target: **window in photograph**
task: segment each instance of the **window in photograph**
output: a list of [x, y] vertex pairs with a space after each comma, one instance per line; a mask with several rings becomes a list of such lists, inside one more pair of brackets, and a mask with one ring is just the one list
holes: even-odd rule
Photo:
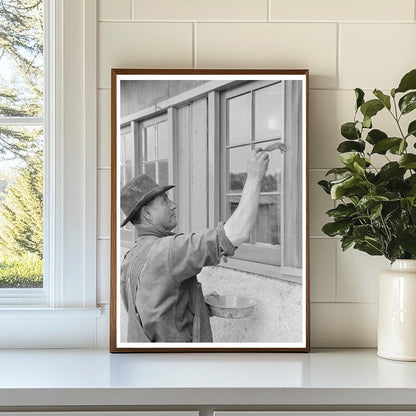
[[44, 203], [43, 164], [45, 120], [44, 97], [44, 41], [43, 2], [39, 0], [2, 0], [0, 12], [0, 28], [2, 39], [0, 47], [0, 297], [6, 289], [40, 288], [44, 287], [43, 268], [43, 207]]
[[[233, 213], [239, 203], [246, 178], [246, 164], [249, 154], [254, 148], [267, 146], [277, 141], [283, 144], [283, 125], [284, 119], [283, 82], [269, 83], [256, 81], [247, 83], [223, 93], [222, 99], [221, 120], [223, 151], [223, 175], [222, 209], [227, 219]], [[247, 244], [243, 244], [236, 253], [236, 257], [252, 261], [280, 266], [280, 247], [282, 243], [282, 214], [281, 216], [283, 158], [281, 150], [277, 150], [269, 153], [270, 160], [268, 172], [262, 182], [261, 187], [259, 210], [256, 226]]]
[[[120, 130], [120, 144], [119, 148], [120, 156], [120, 179], [120, 189], [135, 176], [141, 173], [145, 173], [161, 185], [167, 185], [169, 181], [168, 140], [168, 124], [166, 115], [161, 115], [141, 122], [133, 121], [123, 126]], [[130, 222], [121, 228], [121, 240], [126, 248], [132, 247], [136, 238], [135, 227]], [[124, 213], [120, 210], [120, 223], [125, 219]]]
[[141, 130], [141, 160], [142, 160], [140, 172], [146, 174], [156, 181], [160, 185], [168, 185], [168, 122], [163, 118], [161, 119], [144, 122]]

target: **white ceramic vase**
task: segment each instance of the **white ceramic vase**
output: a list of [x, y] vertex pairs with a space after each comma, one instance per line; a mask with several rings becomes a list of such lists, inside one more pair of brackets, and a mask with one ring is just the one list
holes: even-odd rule
[[378, 324], [378, 356], [388, 359], [406, 361], [416, 361], [416, 260], [397, 260], [392, 264], [390, 269], [382, 272], [380, 276], [379, 283]]

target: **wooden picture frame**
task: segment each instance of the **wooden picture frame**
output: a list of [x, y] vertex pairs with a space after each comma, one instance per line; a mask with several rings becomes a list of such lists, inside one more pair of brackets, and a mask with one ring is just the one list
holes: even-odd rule
[[[243, 70], [113, 69], [111, 91], [111, 259], [110, 352], [308, 352], [310, 348], [308, 158], [308, 105], [309, 71], [304, 69], [294, 70]], [[196, 235], [200, 244], [224, 244], [220, 222], [225, 222], [239, 203], [245, 178], [245, 161], [251, 149], [260, 148], [265, 149], [274, 142], [279, 149], [269, 152], [269, 169], [261, 185], [257, 220], [248, 242], [240, 245], [232, 257], [222, 258], [218, 265], [210, 263], [195, 277], [189, 278], [182, 269], [174, 276], [170, 257], [177, 257], [176, 241], [191, 241]], [[177, 227], [171, 231], [184, 235], [172, 237], [157, 236], [146, 260], [137, 260], [143, 238], [137, 239], [141, 232], [131, 221], [121, 228], [127, 208], [121, 205], [120, 194], [125, 194], [125, 184], [144, 172], [160, 185], [177, 185], [166, 193], [176, 204]], [[194, 294], [194, 289], [184, 289], [185, 282], [190, 285], [202, 284], [203, 298]], [[200, 255], [201, 249], [191, 245], [183, 260], [188, 265], [188, 256]], [[138, 324], [146, 339], [134, 337], [128, 322], [137, 330]], [[201, 326], [212, 333], [212, 339], [199, 335]], [[132, 273], [132, 260], [140, 262], [139, 273]], [[168, 292], [154, 301], [156, 287]], [[207, 320], [205, 314], [207, 309], [215, 315]], [[201, 305], [197, 299], [210, 302], [212, 306]], [[155, 284], [146, 284], [147, 279], [155, 279]], [[214, 289], [218, 293], [212, 297], [207, 297]], [[175, 289], [164, 290], [167, 283]], [[238, 300], [244, 303], [229, 304]]]

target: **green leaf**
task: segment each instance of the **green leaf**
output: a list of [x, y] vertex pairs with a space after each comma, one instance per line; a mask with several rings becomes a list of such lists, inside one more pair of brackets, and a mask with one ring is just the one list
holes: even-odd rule
[[349, 203], [350, 204], [340, 204], [335, 208], [327, 211], [326, 214], [330, 217], [336, 220], [347, 218], [353, 215], [357, 212], [355, 207], [353, 204]]
[[383, 103], [381, 102], [377, 99], [373, 99], [364, 103], [361, 107], [361, 111], [365, 118], [370, 118], [376, 115], [379, 111], [383, 109], [384, 107]]
[[383, 254], [381, 250], [381, 245], [379, 249], [376, 245], [376, 247], [368, 242], [356, 242], [354, 246], [354, 248], [367, 253], [367, 254], [375, 256]]
[[359, 109], [364, 102], [364, 96], [365, 94], [363, 90], [359, 88], [355, 88], [356, 102], [356, 111]]
[[399, 236], [398, 241], [401, 247], [406, 251], [412, 254], [416, 254], [416, 228], [415, 226], [411, 226], [404, 230], [402, 234]]
[[355, 140], [360, 138], [361, 136], [360, 132], [357, 128], [357, 123], [355, 122], [348, 122], [341, 125], [341, 135], [347, 139], [350, 140]]
[[372, 128], [372, 124], [371, 117], [367, 116], [364, 116], [364, 118], [362, 124], [364, 128]]
[[344, 251], [351, 247], [354, 242], [354, 237], [350, 236], [347, 235], [347, 236], [342, 237], [341, 242], [341, 246], [343, 251]]
[[346, 152], [339, 155], [339, 157], [340, 161], [347, 166], [352, 167], [354, 162], [358, 159], [360, 158], [358, 153], [356, 152]]
[[337, 148], [337, 151], [341, 153], [349, 152], [353, 151], [362, 152], [365, 150], [365, 142], [361, 140], [357, 140], [359, 141], [347, 141], [341, 142]]
[[373, 94], [381, 101], [385, 108], [386, 107], [389, 111], [391, 108], [391, 103], [390, 98], [389, 96], [384, 94], [381, 90], [374, 89]]
[[400, 143], [397, 145], [392, 146], [389, 150], [391, 154], [402, 155], [405, 150], [407, 149], [408, 145], [407, 141], [404, 139], [400, 139]]
[[358, 209], [363, 212], [373, 207], [383, 201], [387, 201], [389, 200], [387, 197], [379, 195], [364, 195], [361, 199], [357, 206]]
[[353, 232], [352, 234], [356, 241], [357, 240], [364, 240], [367, 235], [372, 234], [373, 230], [371, 226], [369, 225], [359, 225], [354, 227]]
[[388, 243], [387, 248], [387, 253], [386, 257], [391, 261], [393, 261], [397, 259], [402, 257], [402, 251], [400, 247], [399, 243], [397, 239], [393, 239]]
[[415, 120], [411, 122], [408, 127], [408, 135], [412, 135], [416, 137], [416, 120]]
[[342, 168], [335, 168], [331, 169], [326, 172], [326, 176], [331, 175], [329, 174], [343, 175], [352, 171], [349, 168], [345, 167]]
[[377, 129], [374, 129], [370, 131], [367, 136], [366, 141], [373, 145], [374, 145], [381, 140], [382, 140], [388, 137], [388, 136], [386, 133], [382, 131]]
[[387, 150], [388, 150], [395, 146], [399, 147], [401, 143], [402, 139], [394, 137], [388, 137], [377, 142], [374, 146], [372, 152], [372, 154], [385, 154]]
[[376, 205], [370, 209], [370, 219], [374, 220], [380, 217], [381, 217], [383, 206], [381, 203]]
[[334, 222], [325, 224], [322, 228], [322, 231], [327, 235], [331, 237], [336, 237], [334, 236], [338, 235], [342, 236], [347, 234], [352, 224], [348, 221], [340, 221], [338, 222]]
[[328, 181], [322, 180], [318, 182], [318, 186], [319, 184], [327, 194], [330, 194], [330, 185]]
[[365, 172], [366, 164], [366, 160], [361, 158], [360, 158], [355, 161], [354, 160], [353, 167], [354, 171], [358, 173], [362, 174]]
[[394, 98], [396, 93], [396, 89], [394, 88], [392, 89], [391, 90], [390, 95]]
[[412, 111], [416, 108], [416, 92], [411, 92], [403, 96], [399, 101], [399, 107], [402, 114], [406, 114]]
[[382, 167], [379, 172], [378, 175], [381, 181], [389, 181], [392, 177], [403, 178], [404, 175], [406, 171], [406, 169], [400, 167], [399, 163], [395, 162], [389, 162]]
[[404, 93], [405, 92], [412, 89], [416, 89], [416, 69], [411, 70], [411, 71], [404, 75], [400, 82], [399, 87], [395, 89], [395, 93], [400, 92]]
[[407, 169], [416, 169], [416, 155], [414, 154], [408, 153], [410, 154], [406, 154], [401, 157], [398, 162], [401, 167]]
[[352, 176], [350, 178], [344, 179], [339, 183], [334, 184], [331, 188], [331, 198], [335, 200], [339, 199], [343, 196], [345, 195], [345, 191], [349, 188], [353, 187], [357, 184], [358, 180], [356, 177]]

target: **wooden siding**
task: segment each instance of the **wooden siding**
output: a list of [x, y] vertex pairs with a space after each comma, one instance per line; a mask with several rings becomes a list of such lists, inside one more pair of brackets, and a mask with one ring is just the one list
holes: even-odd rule
[[207, 82], [208, 81], [156, 81], [152, 82], [146, 81], [122, 81], [120, 91], [121, 96], [120, 105], [120, 115], [123, 117], [151, 106], [188, 90], [194, 88]]

